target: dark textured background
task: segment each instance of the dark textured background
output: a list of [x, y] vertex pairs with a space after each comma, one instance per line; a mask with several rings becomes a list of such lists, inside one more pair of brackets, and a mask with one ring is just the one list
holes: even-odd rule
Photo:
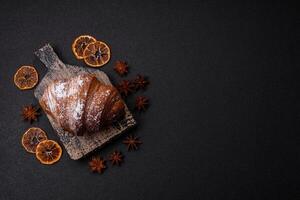
[[[1, 42], [0, 51], [0, 135], [0, 199], [68, 199], [231, 199], [299, 199], [299, 138], [294, 136], [300, 132], [296, 131], [295, 118], [299, 124], [299, 100], [296, 106], [296, 79], [292, 78], [292, 70], [299, 58], [296, 53], [296, 19], [299, 15], [296, 11], [296, 5], [289, 4], [276, 1], [271, 4], [262, 2], [254, 2], [224, 3], [220, 1], [117, 1], [113, 0], [97, 1], [75, 1], [71, 3], [56, 1], [27, 1], [21, 2], [1, 1], [0, 14], [0, 38]], [[128, 153], [121, 142], [124, 137], [94, 154], [105, 156], [116, 148], [122, 150], [126, 157], [125, 162], [120, 168], [109, 166], [103, 175], [93, 174], [88, 171], [88, 158], [78, 161], [72, 161], [64, 150], [61, 161], [52, 166], [41, 165], [34, 156], [25, 152], [20, 143], [22, 133], [31, 125], [21, 120], [20, 111], [23, 104], [37, 103], [33, 96], [33, 91], [20, 91], [13, 85], [13, 75], [19, 66], [28, 64], [36, 66], [41, 77], [46, 73], [45, 67], [34, 57], [33, 52], [47, 42], [51, 43], [63, 61], [70, 64], [85, 65], [80, 61], [76, 60], [70, 49], [71, 43], [76, 36], [87, 33], [110, 44], [112, 52], [111, 62], [102, 68], [116, 83], [120, 78], [111, 70], [116, 59], [126, 59], [130, 65], [130, 72], [127, 78], [132, 78], [138, 73], [148, 75], [152, 83], [147, 91], [138, 93], [151, 97], [151, 107], [146, 113], [140, 114], [135, 113], [140, 126], [130, 132], [139, 135], [144, 143], [138, 152]], [[46, 130], [51, 139], [58, 139], [46, 118], [43, 114], [38, 123], [32, 124]], [[133, 95], [128, 100], [128, 105], [132, 108]]]

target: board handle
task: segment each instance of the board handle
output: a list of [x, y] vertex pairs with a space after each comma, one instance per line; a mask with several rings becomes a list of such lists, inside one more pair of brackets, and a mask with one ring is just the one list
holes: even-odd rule
[[59, 58], [53, 49], [50, 44], [47, 44], [35, 52], [34, 53], [45, 65], [47, 68], [52, 69], [60, 69], [65, 67], [64, 64]]

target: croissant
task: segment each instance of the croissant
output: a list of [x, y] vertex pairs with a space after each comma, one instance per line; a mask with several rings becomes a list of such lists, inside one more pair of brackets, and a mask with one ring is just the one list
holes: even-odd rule
[[125, 112], [125, 105], [118, 92], [113, 86], [102, 84], [94, 75], [88, 74], [83, 74], [67, 80], [56, 80], [46, 88], [39, 102], [42, 108], [55, 122], [61, 126], [63, 130], [67, 131], [75, 135], [81, 135], [85, 132], [93, 133], [110, 124], [124, 116]]

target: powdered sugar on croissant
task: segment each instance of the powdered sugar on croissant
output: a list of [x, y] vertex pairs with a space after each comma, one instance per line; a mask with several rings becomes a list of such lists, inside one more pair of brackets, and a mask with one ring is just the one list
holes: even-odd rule
[[44, 111], [50, 115], [63, 129], [74, 134], [79, 135], [85, 131], [90, 132], [96, 132], [101, 128], [112, 123], [114, 121], [123, 116], [125, 112], [124, 110], [125, 106], [124, 103], [116, 89], [112, 86], [103, 84], [104, 83], [99, 82], [95, 76], [88, 74], [80, 75], [67, 80], [58, 80], [54, 82], [46, 88], [40, 100], [40, 104]]

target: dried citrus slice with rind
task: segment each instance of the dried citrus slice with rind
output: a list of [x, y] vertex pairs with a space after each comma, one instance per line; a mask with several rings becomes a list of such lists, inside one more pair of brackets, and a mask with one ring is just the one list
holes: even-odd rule
[[74, 41], [72, 45], [72, 50], [77, 59], [83, 59], [84, 57], [83, 58], [83, 53], [88, 44], [89, 44], [96, 41], [97, 40], [93, 37], [89, 35], [82, 35], [78, 37], [77, 37]]
[[52, 140], [45, 140], [41, 142], [40, 142], [37, 147], [36, 150], [36, 158], [43, 164], [50, 165], [56, 163], [60, 158], [62, 154], [62, 149], [58, 143], [56, 141]]
[[31, 128], [30, 128], [23, 134], [22, 139], [22, 145], [25, 149], [28, 152], [32, 153], [36, 153], [36, 149], [39, 143], [45, 140], [47, 140], [47, 136], [45, 132], [41, 129], [37, 127], [33, 127]]
[[36, 69], [32, 66], [21, 66], [17, 71], [14, 76], [14, 82], [17, 87], [21, 90], [23, 90], [32, 89], [38, 82], [38, 74]]
[[111, 55], [110, 49], [107, 44], [101, 41], [95, 41], [97, 42], [90, 43], [85, 49], [83, 53], [84, 60], [86, 64], [92, 67], [100, 67], [104, 65], [109, 62]]

